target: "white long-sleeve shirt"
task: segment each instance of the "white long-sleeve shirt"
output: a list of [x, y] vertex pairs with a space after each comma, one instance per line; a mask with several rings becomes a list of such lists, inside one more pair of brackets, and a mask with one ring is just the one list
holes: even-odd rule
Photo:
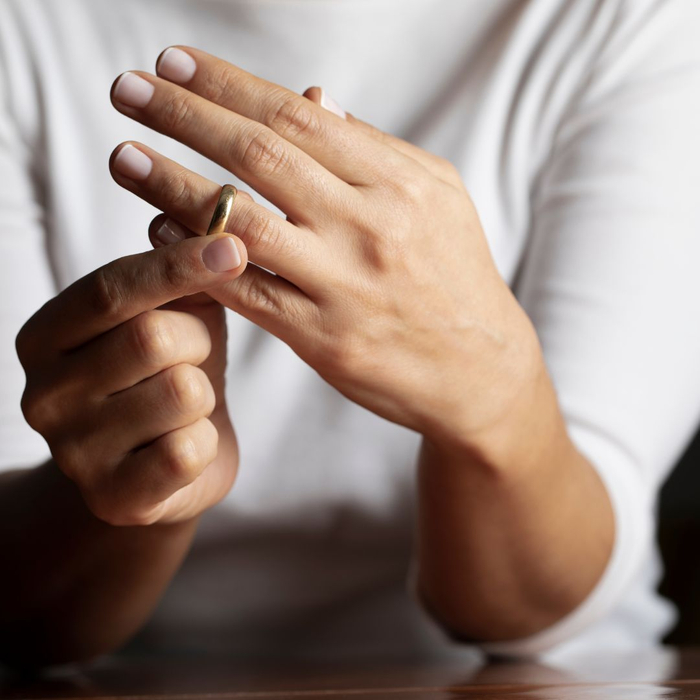
[[[616, 524], [614, 549], [601, 580], [578, 608], [549, 628], [528, 638], [484, 646], [489, 650], [563, 660], [580, 649], [635, 648], [655, 644], [674, 621], [673, 607], [654, 592], [661, 568], [653, 537], [657, 490], [700, 422], [700, 326], [698, 322], [700, 237], [700, 3], [693, 0], [71, 0], [0, 0], [0, 469], [37, 465], [50, 455], [45, 441], [26, 425], [19, 407], [25, 378], [13, 348], [17, 331], [42, 303], [76, 279], [119, 256], [150, 249], [145, 230], [155, 210], [114, 184], [107, 169], [108, 155], [121, 140], [138, 139], [212, 179], [248, 187], [212, 163], [117, 113], [109, 101], [112, 80], [125, 69], [153, 69], [158, 52], [174, 43], [196, 46], [296, 91], [320, 84], [346, 109], [364, 120], [449, 159], [458, 167], [477, 207], [496, 265], [535, 324], [573, 441], [598, 471], [612, 499]], [[412, 588], [415, 464], [420, 435], [378, 417], [330, 388], [282, 342], [230, 310], [227, 397], [242, 452], [239, 477], [228, 497], [204, 516], [192, 551], [134, 646], [226, 650], [241, 656], [430, 656], [474, 654], [474, 648], [449, 639], [416, 601]]]

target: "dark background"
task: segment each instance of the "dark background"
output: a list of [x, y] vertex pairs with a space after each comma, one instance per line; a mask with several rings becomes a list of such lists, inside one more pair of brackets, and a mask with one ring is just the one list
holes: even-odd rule
[[663, 640], [669, 644], [700, 644], [700, 430], [661, 489], [659, 505], [658, 537], [665, 568], [665, 574], [659, 586], [659, 592], [674, 602], [679, 607], [680, 615], [678, 623]]

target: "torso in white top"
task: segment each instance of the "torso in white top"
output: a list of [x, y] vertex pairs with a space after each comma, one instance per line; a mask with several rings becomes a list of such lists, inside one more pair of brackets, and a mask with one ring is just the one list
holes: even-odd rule
[[[109, 85], [124, 69], [152, 69], [159, 51], [173, 43], [197, 46], [296, 91], [320, 84], [345, 108], [364, 120], [448, 158], [459, 168], [478, 209], [496, 264], [535, 323], [572, 437], [601, 473], [613, 500], [618, 525], [614, 554], [599, 585], [575, 612], [538, 636], [490, 647], [515, 653], [546, 652], [552, 661], [582, 649], [632, 648], [655, 643], [674, 619], [671, 607], [654, 593], [660, 567], [653, 543], [653, 505], [658, 486], [690, 437], [700, 416], [700, 331], [688, 320], [700, 295], [695, 262], [700, 251], [698, 99], [700, 4], [687, 0], [203, 0], [0, 0], [0, 384], [0, 467], [35, 465], [49, 455], [44, 441], [27, 427], [18, 408], [24, 380], [12, 342], [19, 327], [54, 292], [113, 258], [149, 248], [145, 227], [155, 211], [111, 182], [107, 157], [120, 140], [138, 139], [220, 183], [245, 184], [180, 145], [121, 116], [109, 104]], [[329, 387], [282, 342], [230, 311], [228, 398], [241, 449], [240, 476], [228, 497], [204, 517], [193, 550], [136, 644], [164, 648], [222, 649], [249, 656], [465, 655], [474, 649], [447, 639], [413, 599], [407, 586], [412, 542], [415, 456], [421, 436], [370, 414]]]

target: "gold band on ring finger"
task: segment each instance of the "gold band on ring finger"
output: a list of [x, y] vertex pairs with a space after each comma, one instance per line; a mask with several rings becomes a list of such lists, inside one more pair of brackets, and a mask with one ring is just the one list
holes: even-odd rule
[[229, 184], [223, 186], [209, 226], [206, 235], [216, 234], [225, 232], [226, 225], [238, 191], [236, 187]]

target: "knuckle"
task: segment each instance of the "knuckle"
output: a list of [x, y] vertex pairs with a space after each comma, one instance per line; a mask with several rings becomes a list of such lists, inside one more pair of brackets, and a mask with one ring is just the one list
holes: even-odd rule
[[175, 338], [170, 324], [162, 318], [162, 315], [155, 311], [147, 311], [138, 315], [132, 322], [133, 332], [133, 343], [140, 362], [150, 367], [159, 367], [168, 362], [175, 355]]
[[77, 441], [69, 439], [62, 439], [51, 445], [51, 453], [55, 462], [63, 473], [69, 478], [77, 482], [80, 472], [79, 467], [85, 455], [85, 450], [84, 445]]
[[181, 431], [168, 435], [163, 447], [162, 466], [170, 478], [178, 483], [189, 483], [198, 475], [203, 461], [197, 445], [191, 436]]
[[183, 168], [178, 168], [164, 175], [162, 180], [160, 190], [165, 200], [172, 206], [184, 209], [191, 209], [195, 204], [192, 189], [189, 182], [189, 178], [187, 170]]
[[60, 407], [53, 399], [52, 393], [45, 390], [36, 390], [26, 386], [20, 401], [21, 410], [28, 425], [38, 432], [42, 434], [56, 424], [61, 414]]
[[395, 192], [404, 206], [417, 204], [423, 201], [425, 196], [425, 191], [424, 184], [421, 178], [412, 173], [407, 173], [395, 177], [392, 181], [392, 185]]
[[26, 368], [28, 358], [34, 345], [32, 337], [33, 333], [32, 332], [33, 326], [32, 319], [28, 319], [23, 325], [18, 332], [15, 338], [15, 351], [21, 365]]
[[87, 507], [96, 518], [111, 525], [120, 525], [118, 512], [114, 504], [109, 501], [100, 490], [92, 488], [87, 488], [79, 484], [83, 499]]
[[234, 75], [230, 68], [226, 64], [211, 67], [207, 74], [206, 83], [206, 93], [209, 100], [215, 103], [220, 104], [226, 103], [231, 95], [235, 94]]
[[117, 279], [114, 267], [108, 264], [96, 270], [92, 278], [92, 284], [90, 290], [90, 301], [92, 306], [97, 313], [108, 318], [112, 318], [116, 316], [119, 309], [123, 306], [124, 300], [124, 293]]
[[254, 309], [258, 311], [276, 316], [281, 315], [283, 310], [278, 294], [267, 284], [263, 280], [244, 274], [238, 279], [242, 281], [239, 289], [243, 304], [247, 308]]
[[254, 208], [249, 211], [247, 216], [240, 222], [240, 230], [236, 232], [248, 248], [266, 249], [277, 250], [280, 241], [281, 233], [279, 226], [273, 220], [267, 211]]
[[317, 113], [309, 108], [309, 101], [296, 95], [283, 94], [278, 100], [278, 104], [270, 114], [267, 123], [275, 132], [287, 139], [302, 136], [313, 138], [317, 136], [321, 128], [321, 124]]
[[405, 231], [408, 226], [408, 221], [406, 226], [400, 226], [393, 230], [385, 234], [379, 247], [379, 253], [382, 259], [384, 268], [397, 267], [401, 267], [409, 257], [410, 253], [409, 236], [405, 235]]
[[392, 217], [392, 223], [386, 227], [381, 233], [375, 232], [357, 239], [361, 250], [361, 255], [368, 269], [378, 273], [388, 273], [394, 271], [401, 270], [411, 253], [409, 244], [410, 236], [406, 235], [410, 223], [403, 220], [403, 214]]
[[77, 484], [86, 505], [92, 514], [100, 520], [112, 526], [119, 527], [139, 526], [152, 524], [158, 520], [162, 513], [162, 503], [149, 507], [138, 507], [132, 501], [114, 482], [114, 472], [104, 473], [88, 482]]
[[168, 247], [162, 249], [163, 255], [160, 261], [160, 274], [163, 282], [168, 289], [178, 292], [186, 290], [190, 286], [191, 275], [189, 262], [187, 258], [181, 254], [181, 251], [175, 251]]
[[355, 371], [359, 364], [359, 359], [360, 355], [358, 345], [351, 334], [342, 333], [326, 340], [322, 347], [322, 353], [319, 359], [326, 371], [331, 374], [335, 374], [346, 375]]
[[38, 431], [41, 421], [40, 409], [38, 409], [39, 403], [34, 393], [30, 391], [26, 386], [20, 400], [20, 408], [25, 419], [29, 426]]
[[285, 172], [289, 167], [289, 155], [284, 141], [273, 132], [268, 129], [263, 129], [254, 134], [245, 148], [241, 160], [242, 166], [247, 170], [261, 177], [270, 177]]
[[190, 96], [186, 91], [180, 90], [176, 90], [172, 94], [163, 104], [159, 118], [166, 130], [178, 131], [185, 127], [192, 112], [192, 101]]
[[182, 414], [189, 415], [213, 410], [210, 399], [210, 393], [204, 383], [203, 378], [207, 381], [206, 376], [202, 370], [191, 365], [182, 364], [172, 367], [168, 374], [169, 387], [174, 405]]
[[90, 501], [85, 500], [89, 509], [96, 518], [107, 524], [116, 527], [123, 526], [127, 523], [124, 517], [119, 511], [100, 500]]

